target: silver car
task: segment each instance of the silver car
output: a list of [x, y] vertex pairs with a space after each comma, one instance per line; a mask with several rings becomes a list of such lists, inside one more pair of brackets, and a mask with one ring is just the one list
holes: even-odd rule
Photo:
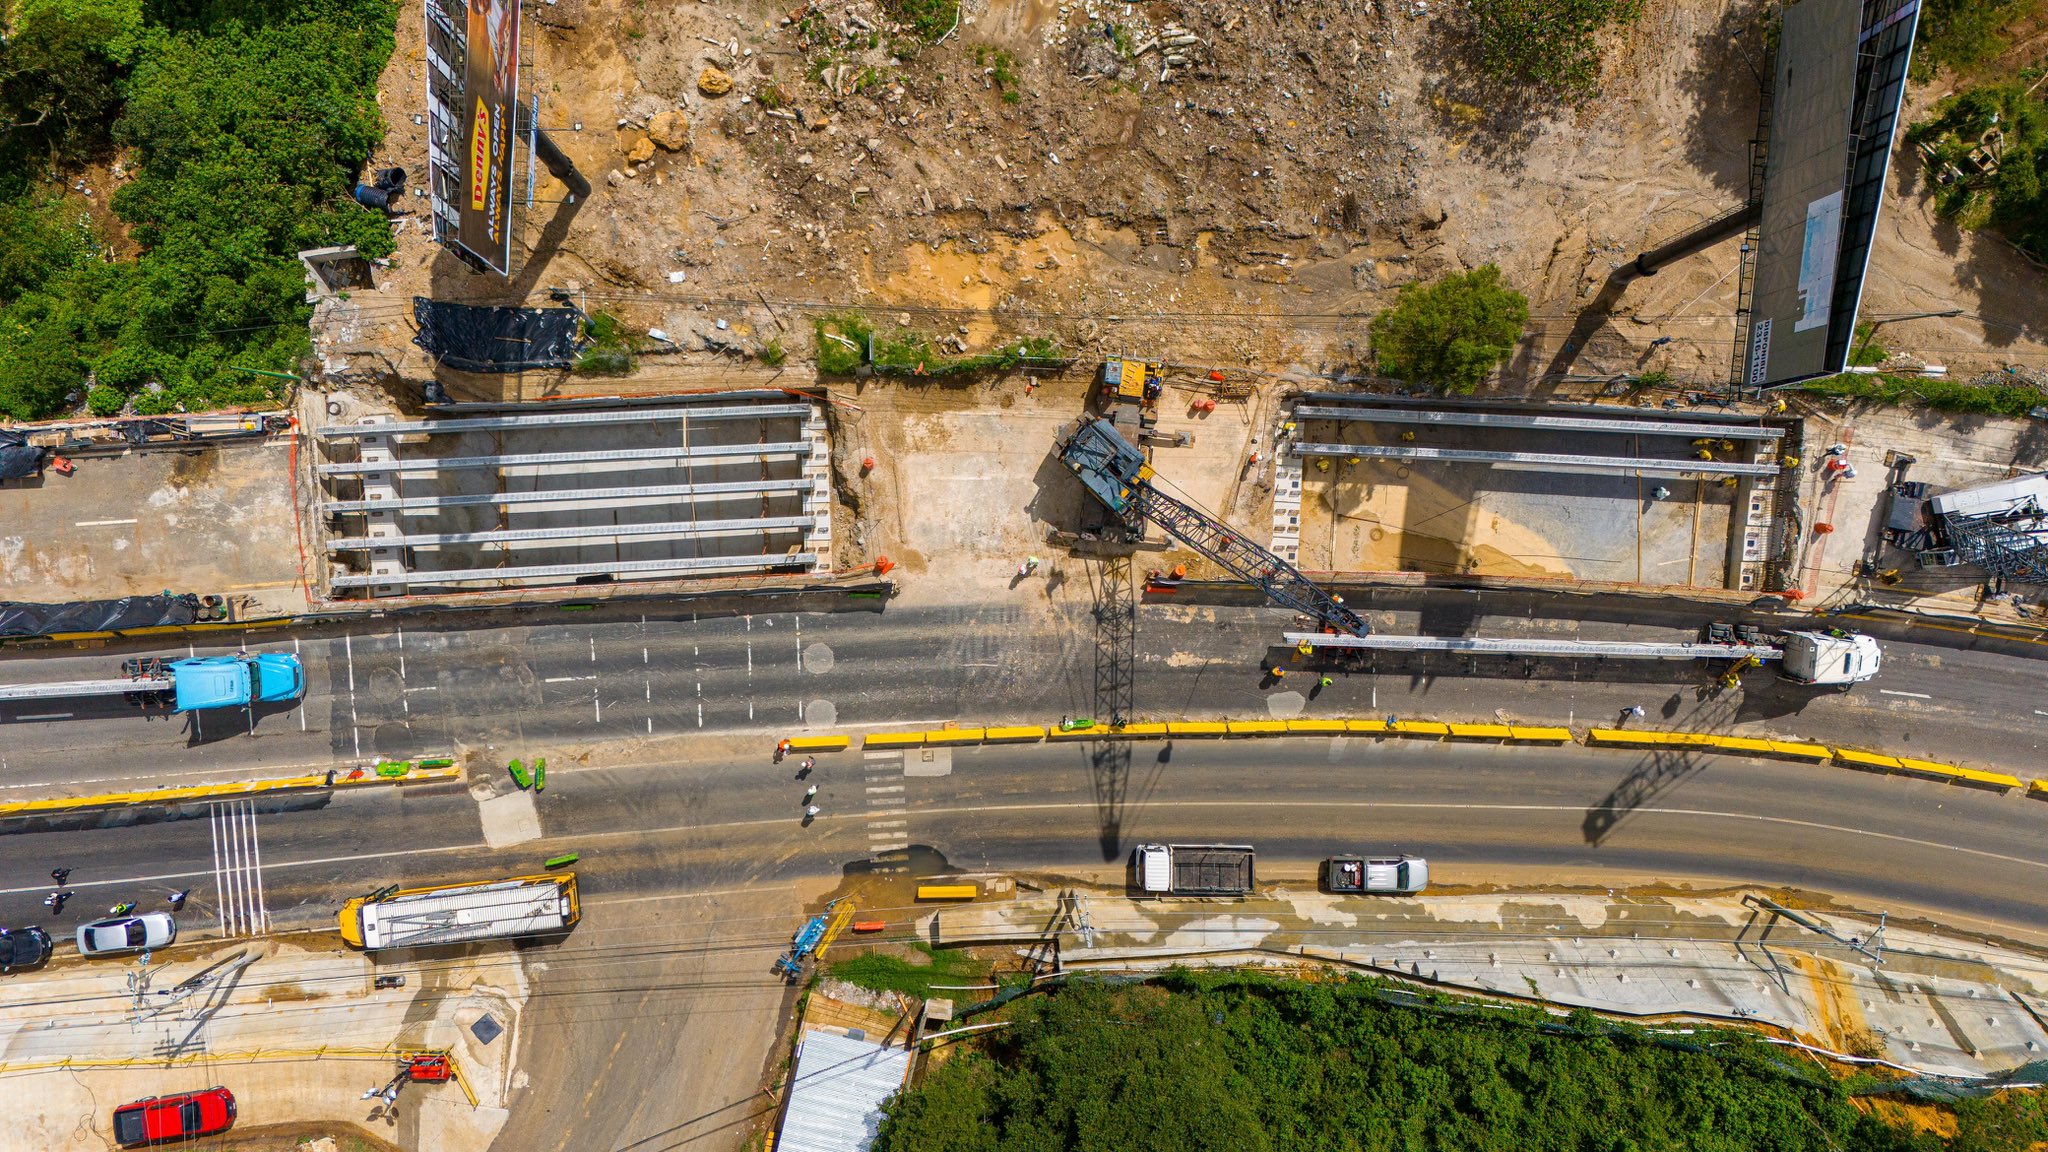
[[159, 948], [174, 941], [177, 929], [173, 918], [169, 913], [152, 912], [143, 914], [108, 918], [81, 925], [77, 930], [76, 941], [79, 952], [86, 956], [105, 955]]

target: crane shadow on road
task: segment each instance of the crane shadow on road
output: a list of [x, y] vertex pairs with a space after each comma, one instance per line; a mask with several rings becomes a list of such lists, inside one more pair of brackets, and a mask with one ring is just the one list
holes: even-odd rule
[[1651, 753], [1604, 797], [1588, 809], [1582, 824], [1584, 838], [1589, 845], [1598, 847], [1629, 814], [1645, 806], [1703, 769], [1704, 763], [1699, 753], [1689, 750], [1660, 750]]

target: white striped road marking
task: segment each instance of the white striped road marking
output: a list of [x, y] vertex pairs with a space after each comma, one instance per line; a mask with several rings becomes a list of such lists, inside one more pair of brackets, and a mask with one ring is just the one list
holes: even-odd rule
[[1922, 699], [1932, 699], [1929, 694], [1913, 692], [1882, 689], [1877, 690], [1882, 694], [1894, 696]]
[[868, 823], [870, 828], [899, 828], [904, 826], [908, 822], [901, 820], [872, 820]]
[[218, 917], [223, 937], [260, 935], [270, 930], [262, 877], [262, 863], [254, 802], [239, 800], [210, 805]]
[[134, 525], [138, 523], [138, 519], [132, 518], [125, 519], [112, 519], [74, 522], [74, 526], [81, 527], [116, 526]]
[[868, 794], [900, 793], [906, 790], [904, 785], [891, 785], [881, 786], [869, 785], [865, 790]]
[[898, 751], [863, 751], [863, 757], [867, 760], [901, 759], [902, 753]]

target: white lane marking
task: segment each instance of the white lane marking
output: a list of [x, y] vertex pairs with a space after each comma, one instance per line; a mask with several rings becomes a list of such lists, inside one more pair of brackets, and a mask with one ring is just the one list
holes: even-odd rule
[[268, 933], [270, 926], [263, 881], [260, 842], [256, 821], [256, 813], [253, 802], [244, 802], [249, 828], [249, 840], [252, 854], [251, 859], [252, 867], [251, 876], [254, 882], [256, 907], [261, 932]]
[[349, 695], [352, 736], [355, 757], [361, 759], [362, 753], [359, 723], [355, 695], [355, 680], [352, 650], [352, 634], [345, 632], [344, 636], [347, 671], [347, 684]]
[[125, 519], [112, 519], [74, 522], [74, 526], [80, 527], [119, 526], [134, 525], [140, 522], [135, 517]]
[[25, 715], [16, 717], [15, 720], [19, 722], [65, 719], [73, 717], [73, 713], [67, 712], [65, 713], [56, 713]]
[[1883, 689], [1879, 689], [1879, 693], [1893, 696], [1914, 698], [1921, 699], [1929, 699], [1933, 698], [1929, 694], [1913, 692]]
[[222, 874], [222, 862], [220, 836], [220, 826], [217, 811], [209, 822], [212, 840], [214, 871], [216, 886], [216, 909], [221, 935], [227, 937], [227, 894], [221, 880]]
[[584, 676], [562, 676], [546, 678], [543, 683], [562, 683], [594, 680], [598, 677], [593, 674]]
[[2040, 716], [2048, 717], [2048, 711], [2044, 711], [2037, 709], [2033, 710], [2034, 714]]

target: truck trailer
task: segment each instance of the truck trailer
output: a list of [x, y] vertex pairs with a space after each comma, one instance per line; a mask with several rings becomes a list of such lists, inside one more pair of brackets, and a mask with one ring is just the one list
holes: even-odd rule
[[1254, 850], [1250, 845], [1154, 845], [1137, 846], [1132, 856], [1138, 890], [1149, 895], [1236, 896], [1251, 894], [1255, 885]]
[[265, 703], [281, 703], [301, 699], [306, 686], [300, 659], [289, 653], [242, 653], [168, 660], [153, 657], [129, 659], [122, 664], [122, 677], [87, 681], [61, 681], [0, 685], [0, 702], [122, 696], [137, 704], [167, 707], [178, 713]]

